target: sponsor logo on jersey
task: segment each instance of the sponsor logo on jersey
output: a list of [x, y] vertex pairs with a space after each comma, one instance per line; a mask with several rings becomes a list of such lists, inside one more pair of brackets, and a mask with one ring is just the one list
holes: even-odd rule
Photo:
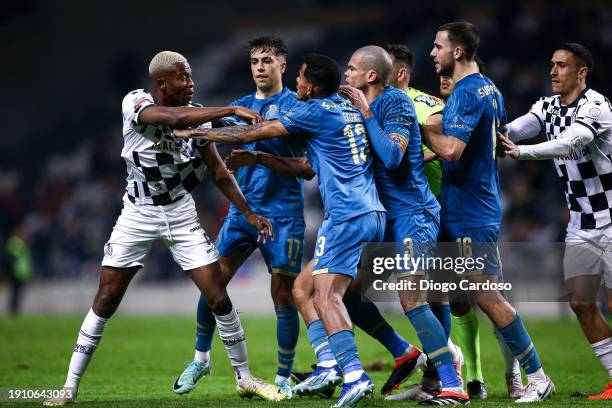
[[111, 256], [113, 252], [113, 250], [112, 245], [109, 243], [108, 242], [105, 246], [104, 250], [104, 254], [107, 256]]
[[418, 95], [414, 100], [414, 102], [424, 103], [425, 104], [431, 108], [432, 107], [439, 105], [441, 105], [441, 101], [439, 99], [429, 95]]

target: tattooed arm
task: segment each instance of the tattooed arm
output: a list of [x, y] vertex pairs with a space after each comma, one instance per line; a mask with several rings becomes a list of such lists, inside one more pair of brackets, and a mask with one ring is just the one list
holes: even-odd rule
[[278, 120], [272, 121], [245, 126], [234, 126], [222, 128], [206, 129], [191, 129], [179, 130], [175, 129], [173, 133], [175, 137], [186, 138], [198, 138], [230, 145], [235, 144], [241, 145], [264, 139], [268, 139], [282, 137], [290, 134], [287, 130]]

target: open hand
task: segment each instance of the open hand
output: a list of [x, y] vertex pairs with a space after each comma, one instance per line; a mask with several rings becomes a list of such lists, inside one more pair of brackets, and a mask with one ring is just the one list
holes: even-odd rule
[[498, 132], [498, 146], [497, 150], [502, 152], [501, 158], [502, 157], [508, 156], [514, 159], [518, 159], [520, 154], [518, 146], [511, 141], [505, 134]]
[[244, 120], [252, 124], [259, 123], [263, 122], [264, 120], [259, 113], [253, 110], [239, 106], [235, 106], [234, 109], [234, 114]]
[[267, 243], [268, 236], [272, 240], [274, 240], [273, 228], [270, 222], [267, 218], [260, 216], [254, 213], [250, 212], [246, 216], [248, 223], [255, 227], [258, 231], [258, 235], [257, 242]]
[[354, 107], [358, 109], [364, 115], [369, 109], [369, 105], [367, 100], [364, 94], [361, 90], [351, 86], [347, 85], [341, 85], [339, 88], [339, 93], [348, 99]]

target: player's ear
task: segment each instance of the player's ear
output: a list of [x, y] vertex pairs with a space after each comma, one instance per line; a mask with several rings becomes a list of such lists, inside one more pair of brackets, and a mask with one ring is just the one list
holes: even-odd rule
[[407, 77], [408, 72], [407, 68], [403, 67], [398, 70], [397, 78], [399, 82], [400, 81], [401, 81]]
[[459, 60], [463, 57], [464, 53], [463, 49], [460, 47], [455, 47], [454, 52], [454, 58], [455, 60]]
[[578, 70], [578, 79], [586, 79], [586, 77], [588, 73], [588, 68], [586, 67], [580, 67]]
[[280, 70], [281, 74], [284, 74], [285, 70], [286, 70], [287, 64], [286, 60], [283, 57], [280, 62]]
[[156, 78], [155, 81], [156, 85], [159, 89], [164, 90], [166, 89], [166, 82], [165, 78], [161, 77], [160, 78]]
[[366, 77], [368, 83], [372, 83], [376, 81], [379, 77], [379, 76], [377, 72], [373, 70], [369, 70]]

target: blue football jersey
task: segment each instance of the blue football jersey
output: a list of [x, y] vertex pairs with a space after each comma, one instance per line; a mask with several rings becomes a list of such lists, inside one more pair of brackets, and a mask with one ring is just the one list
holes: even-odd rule
[[[296, 177], [283, 176], [264, 166], [256, 165], [240, 168], [236, 174], [236, 179], [251, 209], [257, 214], [269, 217], [288, 216], [303, 217], [304, 200], [303, 195], [303, 179]], [[254, 93], [234, 101], [231, 105], [246, 107], [258, 112], [267, 120], [277, 119], [284, 113], [288, 112], [297, 102], [296, 94], [285, 87], [280, 93], [265, 99], [258, 99]], [[291, 137], [258, 141], [237, 147], [246, 150], [257, 150], [283, 157], [304, 157], [305, 147], [300, 135], [292, 135]], [[231, 203], [229, 215], [241, 214], [239, 210]], [[228, 118], [231, 123], [244, 124], [239, 118]]]
[[497, 131], [505, 128], [507, 118], [502, 95], [491, 80], [482, 74], [474, 73], [458, 81], [444, 109], [442, 125], [444, 134], [458, 138], [467, 144], [461, 158], [454, 162], [443, 162], [443, 174], [441, 200], [442, 208], [441, 217], [442, 221], [463, 221], [465, 226], [470, 228], [501, 224], [501, 202], [499, 180], [495, 151]]
[[386, 134], [392, 133], [404, 138], [407, 145], [406, 151], [399, 166], [394, 169], [387, 169], [378, 156], [375, 162], [376, 169], [375, 173], [376, 183], [381, 200], [387, 211], [387, 220], [401, 216], [414, 214], [425, 209], [437, 214], [440, 208], [439, 203], [431, 191], [424, 172], [424, 163], [420, 132], [414, 106], [409, 97], [402, 91], [388, 85], [382, 93], [369, 105], [379, 124]]
[[306, 102], [300, 102], [288, 113], [279, 119], [291, 134], [304, 132], [308, 158], [318, 178], [319, 187], [324, 206], [325, 218], [330, 217], [336, 224], [372, 211], [385, 211], [379, 199], [373, 179], [373, 161], [370, 154], [370, 148], [363, 119], [360, 113], [337, 93], [323, 99], [312, 99]]

